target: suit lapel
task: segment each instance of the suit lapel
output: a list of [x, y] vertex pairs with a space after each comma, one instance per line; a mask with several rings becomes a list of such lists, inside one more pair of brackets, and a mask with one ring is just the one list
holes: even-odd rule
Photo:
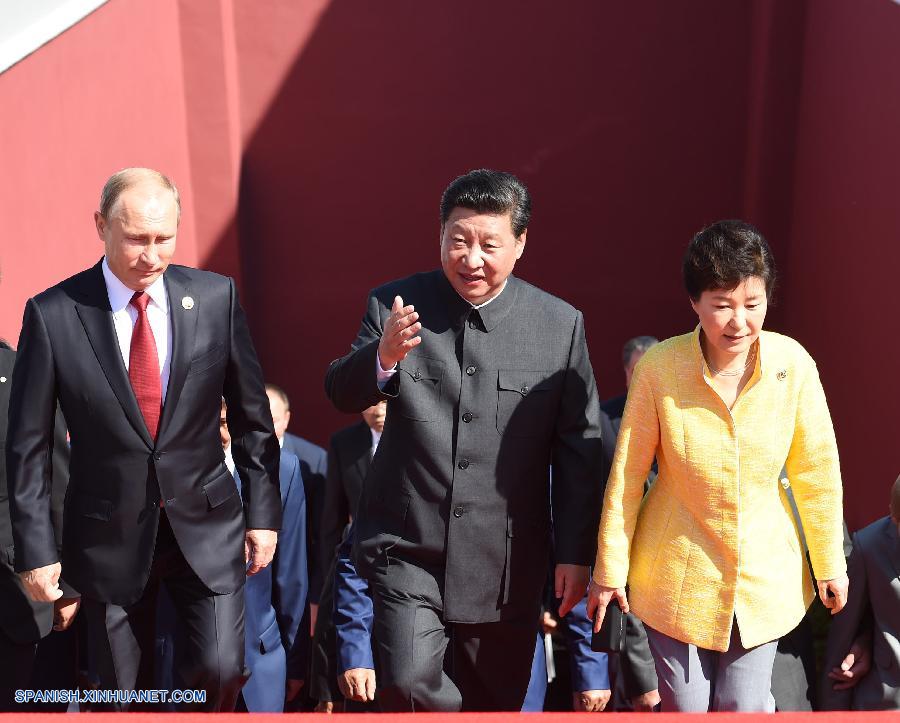
[[168, 299], [172, 336], [170, 348], [171, 356], [169, 378], [165, 402], [160, 422], [159, 437], [161, 439], [173, 415], [186, 379], [193, 349], [198, 315], [198, 311], [193, 304], [183, 304], [184, 299], [192, 298], [188, 277], [177, 268], [169, 266], [164, 276]]
[[81, 288], [82, 298], [76, 301], [76, 309], [90, 343], [109, 384], [121, 405], [127, 418], [150, 449], [154, 446], [139, 408], [122, 358], [112, 319], [112, 313], [100, 262], [91, 271], [88, 284]]

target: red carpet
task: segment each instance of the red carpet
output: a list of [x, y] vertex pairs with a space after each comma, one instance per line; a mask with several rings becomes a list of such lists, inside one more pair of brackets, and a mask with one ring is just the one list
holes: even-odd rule
[[[335, 716], [320, 714], [285, 714], [273, 717], [278, 714], [173, 714], [135, 713], [125, 714], [103, 713], [84, 713], [70, 719], [77, 722], [110, 722], [113, 717], [120, 716], [123, 723], [147, 723], [158, 720], [176, 723], [210, 723], [214, 720], [248, 723], [271, 723], [276, 720], [283, 720], [287, 723], [334, 723]], [[555, 713], [531, 714], [466, 713], [460, 714], [421, 713], [417, 714], [382, 714], [364, 718], [375, 723], [389, 723], [396, 720], [420, 723], [459, 723], [464, 720], [479, 723], [506, 723], [523, 717], [540, 719], [541, 723], [574, 723], [577, 716], [585, 720], [597, 714]], [[867, 721], [898, 721], [896, 712], [860, 713], [836, 712], [817, 713], [778, 713], [774, 717], [763, 714], [741, 714], [729, 713], [713, 714], [717, 723], [751, 723], [766, 721], [777, 723], [852, 723]], [[649, 719], [647, 714], [614, 714], [616, 723], [692, 723], [709, 722], [708, 714], [654, 714]], [[0, 714], [0, 720], [25, 720], [29, 723], [57, 722], [60, 714], [12, 714]], [[334, 714], [339, 718], [344, 719], [343, 714]]]

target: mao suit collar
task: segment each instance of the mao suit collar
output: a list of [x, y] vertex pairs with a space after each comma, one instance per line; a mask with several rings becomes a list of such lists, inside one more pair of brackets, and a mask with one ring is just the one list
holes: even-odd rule
[[452, 286], [442, 270], [438, 270], [440, 294], [445, 305], [449, 321], [453, 327], [459, 329], [468, 321], [473, 322], [485, 332], [490, 332], [498, 326], [508, 315], [515, 305], [519, 287], [522, 282], [512, 275], [508, 277], [506, 285], [499, 295], [493, 299], [487, 304], [477, 308], [461, 297]]

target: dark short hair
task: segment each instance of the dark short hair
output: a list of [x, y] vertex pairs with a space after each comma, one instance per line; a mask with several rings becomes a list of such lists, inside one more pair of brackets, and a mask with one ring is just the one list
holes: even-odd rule
[[776, 279], [775, 261], [767, 242], [760, 232], [751, 224], [738, 220], [723, 220], [706, 227], [695, 235], [689, 244], [683, 262], [683, 274], [685, 287], [691, 299], [697, 301], [704, 291], [718, 289], [732, 290], [749, 277], [759, 277], [763, 280], [767, 296], [771, 300], [773, 295]]
[[446, 189], [441, 198], [440, 211], [441, 227], [445, 224], [454, 208], [464, 208], [487, 214], [509, 214], [513, 233], [517, 237], [523, 233], [529, 224], [531, 212], [531, 200], [527, 188], [519, 179], [509, 173], [487, 169], [477, 169], [455, 179]]
[[646, 335], [642, 335], [630, 339], [623, 345], [622, 356], [623, 367], [627, 367], [633, 354], [637, 352], [645, 353], [650, 348], [660, 341], [655, 337]]
[[290, 411], [290, 405], [289, 398], [284, 389], [273, 383], [266, 383], [265, 388], [267, 392], [271, 392], [282, 401], [287, 411]]

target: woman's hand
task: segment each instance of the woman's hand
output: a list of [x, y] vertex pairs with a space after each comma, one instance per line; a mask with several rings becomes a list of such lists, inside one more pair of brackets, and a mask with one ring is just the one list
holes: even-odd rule
[[594, 620], [593, 632], [599, 632], [606, 614], [606, 609], [613, 597], [617, 600], [623, 612], [628, 613], [629, 607], [624, 587], [616, 588], [602, 586], [591, 580], [588, 590], [587, 601], [587, 614], [589, 618]]
[[823, 605], [831, 610], [831, 614], [834, 615], [841, 611], [846, 604], [847, 600], [849, 584], [849, 580], [846, 574], [839, 577], [828, 580], [821, 580], [817, 581], [818, 593]]

